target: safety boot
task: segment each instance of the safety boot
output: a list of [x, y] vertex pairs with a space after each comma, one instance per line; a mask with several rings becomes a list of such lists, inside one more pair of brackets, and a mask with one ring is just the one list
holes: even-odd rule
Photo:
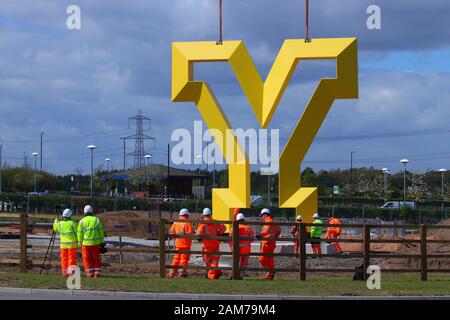
[[176, 273], [175, 269], [170, 269], [169, 273], [168, 274], [168, 278], [173, 278], [174, 277]]
[[183, 269], [178, 269], [178, 276], [179, 278], [183, 278], [187, 277], [187, 274], [185, 270]]
[[269, 280], [273, 280], [274, 278], [275, 273], [267, 273], [264, 278], [264, 279]]

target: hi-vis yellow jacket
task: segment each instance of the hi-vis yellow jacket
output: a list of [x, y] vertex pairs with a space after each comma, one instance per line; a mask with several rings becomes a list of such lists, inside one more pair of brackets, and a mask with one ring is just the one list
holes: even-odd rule
[[87, 246], [98, 245], [102, 243], [104, 239], [104, 233], [102, 224], [99, 218], [94, 216], [87, 216], [80, 220], [78, 227], [78, 244], [80, 245]]
[[61, 220], [55, 219], [53, 226], [53, 230], [60, 235], [60, 248], [64, 249], [73, 248], [78, 248], [77, 231], [77, 223], [70, 219], [65, 219]]

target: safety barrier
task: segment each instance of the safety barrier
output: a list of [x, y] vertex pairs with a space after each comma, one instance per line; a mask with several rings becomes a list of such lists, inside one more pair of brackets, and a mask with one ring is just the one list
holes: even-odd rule
[[[347, 255], [331, 254], [324, 254], [323, 257], [330, 257], [339, 259], [354, 258], [362, 258], [364, 271], [370, 266], [372, 259], [381, 258], [404, 259], [418, 259], [420, 268], [382, 269], [383, 272], [407, 273], [420, 273], [422, 280], [427, 280], [428, 273], [449, 273], [450, 269], [440, 268], [429, 268], [428, 259], [450, 259], [450, 254], [438, 253], [428, 253], [428, 244], [450, 244], [450, 239], [428, 239], [427, 234], [429, 230], [445, 229], [450, 231], [450, 226], [446, 225], [390, 225], [389, 228], [419, 229], [419, 239], [371, 239], [371, 230], [378, 228], [386, 228], [385, 225], [355, 224], [344, 224], [336, 225], [323, 223], [321, 227], [361, 228], [362, 236], [356, 239], [321, 239], [321, 242], [328, 243], [336, 242], [341, 243], [361, 243], [361, 248], [360, 252]], [[157, 219], [145, 217], [124, 218], [123, 219], [156, 223], [159, 223], [159, 248], [136, 248], [108, 247], [109, 252], [127, 253], [159, 254], [159, 269], [160, 277], [165, 277], [167, 269], [172, 267], [167, 263], [167, 256], [181, 252], [169, 247], [167, 240], [177, 238], [206, 239], [215, 239], [232, 243], [233, 248], [239, 248], [239, 240], [249, 240], [250, 238], [239, 236], [239, 221], [208, 221], [208, 224], [217, 224], [222, 223], [233, 227], [233, 234], [214, 237], [210, 236], [186, 235], [172, 235], [167, 232], [168, 226], [174, 222], [191, 222], [194, 226], [205, 222], [201, 220], [177, 220]], [[48, 246], [36, 245], [29, 245], [27, 241], [28, 234], [37, 229], [45, 230], [51, 229], [51, 224], [29, 223], [29, 216], [34, 219], [55, 217], [50, 215], [30, 214], [2, 214], [0, 217], [18, 220], [13, 222], [0, 222], [0, 233], [5, 234], [5, 229], [16, 230], [10, 235], [20, 237], [19, 246], [19, 263], [21, 272], [27, 272], [28, 264], [42, 264], [42, 260], [33, 258], [29, 260], [28, 249], [44, 249]], [[309, 240], [307, 230], [313, 224], [307, 223], [299, 224], [300, 231], [298, 240], [300, 244], [298, 253], [266, 253], [252, 252], [245, 256], [261, 256], [290, 257], [298, 259], [298, 268], [275, 268], [274, 272], [297, 272], [301, 281], [306, 280], [308, 272], [355, 272], [355, 268], [335, 268], [331, 269], [317, 268], [307, 268], [306, 263], [307, 259], [318, 255], [306, 253], [306, 244]], [[268, 270], [263, 268], [239, 268], [240, 255], [238, 249], [231, 252], [209, 252], [211, 255], [232, 256], [232, 267], [227, 267], [187, 266], [186, 269], [203, 270], [209, 270], [213, 269], [231, 271], [232, 279], [239, 279], [242, 271], [262, 272]], [[379, 252], [371, 250], [371, 245], [376, 243], [419, 244], [419, 254], [396, 254]], [[288, 222], [274, 223], [247, 221], [244, 224], [260, 226], [266, 225], [293, 226], [297, 224]], [[281, 237], [274, 239], [263, 239], [281, 242], [293, 242], [293, 237]], [[204, 252], [191, 250], [183, 253], [200, 255]], [[366, 279], [368, 274], [364, 272]]]

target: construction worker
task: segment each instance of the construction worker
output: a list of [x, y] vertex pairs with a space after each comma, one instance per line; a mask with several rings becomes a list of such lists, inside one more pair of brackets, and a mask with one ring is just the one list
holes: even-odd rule
[[[255, 235], [255, 239], [273, 238], [277, 238], [281, 235], [281, 230], [279, 226], [273, 225], [263, 225], [262, 229], [260, 233]], [[273, 280], [275, 272], [274, 271], [274, 256], [260, 256], [259, 261], [262, 267], [268, 269], [268, 271], [264, 278], [268, 280]], [[260, 250], [261, 253], [273, 253], [276, 247], [276, 240], [262, 240]], [[269, 223], [274, 223], [273, 218], [271, 213], [269, 209], [264, 208], [259, 215], [264, 222]]]
[[[208, 252], [220, 252], [220, 243], [218, 239], [209, 239], [206, 237], [215, 237], [220, 236], [224, 234], [226, 230], [225, 224], [215, 224], [207, 223], [208, 221], [212, 221], [212, 211], [208, 208], [204, 208], [203, 213], [204, 220], [206, 223], [199, 224], [196, 231], [196, 235], [205, 236], [206, 238], [201, 239], [203, 245], [202, 250], [204, 252], [203, 259], [207, 267], [216, 268], [219, 266], [220, 255], [216, 255], [208, 254]], [[222, 270], [212, 269], [207, 271], [207, 277], [212, 280], [217, 279], [222, 275]]]
[[[236, 216], [236, 221], [242, 222], [239, 225], [239, 237], [252, 238], [248, 239], [239, 240], [240, 269], [246, 268], [249, 260], [249, 256], [242, 256], [251, 253], [251, 244], [254, 240], [253, 241], [254, 236], [254, 232], [252, 228], [245, 224], [245, 215], [239, 212]], [[233, 228], [231, 228], [230, 232], [231, 238], [233, 234]], [[230, 242], [231, 249], [233, 252], [232, 242], [232, 238]], [[240, 279], [244, 273], [241, 271]]]
[[299, 252], [299, 242], [300, 228], [300, 224], [302, 221], [302, 216], [300, 215], [299, 214], [296, 218], [296, 225], [292, 226], [290, 232], [290, 233], [293, 237], [294, 243], [294, 252], [298, 254]]
[[104, 235], [103, 226], [99, 218], [93, 215], [93, 209], [91, 205], [86, 205], [83, 210], [85, 217], [79, 222], [77, 230], [78, 242], [82, 249], [82, 257], [86, 275], [89, 278], [99, 278], [101, 275], [101, 266], [100, 249], [101, 245], [104, 241]]
[[237, 216], [240, 212], [240, 208], [235, 208], [233, 211], [233, 221], [237, 221]]
[[323, 228], [322, 226], [323, 222], [319, 219], [319, 214], [314, 212], [313, 217], [313, 225], [310, 232], [311, 244], [313, 251], [313, 253], [320, 255], [322, 254], [321, 249], [321, 242], [320, 238], [321, 238]]
[[[190, 253], [176, 253], [174, 256], [171, 264], [173, 268], [169, 270], [168, 277], [172, 278], [175, 276], [182, 278], [187, 276], [187, 272], [183, 267], [187, 266], [189, 262], [190, 258]], [[172, 235], [182, 236], [187, 235], [193, 235], [192, 227], [189, 222], [175, 222], [171, 227], [169, 233]], [[175, 243], [176, 250], [181, 251], [191, 251], [192, 238], [176, 238]], [[184, 208], [179, 211], [180, 220], [188, 220], [190, 215], [188, 209]], [[177, 271], [175, 267], [178, 267]]]
[[[331, 227], [331, 226], [327, 228], [326, 237], [326, 239], [338, 239], [340, 235], [341, 229], [339, 226]], [[341, 224], [339, 219], [335, 217], [331, 212], [328, 216], [329, 218], [329, 224], [337, 224], [335, 225]], [[332, 242], [331, 244], [335, 247], [339, 255], [343, 252], [343, 251], [338, 242]]]
[[73, 268], [77, 266], [76, 259], [78, 247], [77, 232], [77, 223], [71, 219], [73, 212], [69, 209], [64, 209], [62, 216], [62, 220], [55, 219], [53, 224], [53, 228], [54, 232], [60, 235], [60, 252], [61, 270], [63, 276], [67, 277], [74, 272]]

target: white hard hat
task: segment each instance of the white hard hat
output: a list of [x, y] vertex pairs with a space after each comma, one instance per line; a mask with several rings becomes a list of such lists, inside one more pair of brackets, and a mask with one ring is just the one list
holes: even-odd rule
[[244, 220], [245, 220], [245, 218], [244, 214], [240, 213], [238, 215], [237, 213], [236, 219], [237, 221]]
[[93, 209], [92, 206], [88, 205], [87, 204], [84, 208], [84, 214], [93, 213]]
[[303, 216], [299, 215], [296, 217], [296, 221], [302, 221], [302, 217]]
[[203, 211], [203, 216], [208, 216], [212, 214], [212, 213], [211, 209], [207, 208], [204, 208]]
[[185, 208], [184, 208], [180, 210], [179, 215], [181, 216], [190, 215], [189, 210]]
[[318, 219], [319, 218], [319, 214], [318, 213], [314, 213], [313, 216], [314, 219]]
[[63, 212], [62, 216], [66, 218], [70, 218], [73, 214], [73, 213], [70, 209], [66, 208]]
[[271, 213], [269, 209], [267, 208], [263, 208], [260, 213], [260, 217], [261, 216], [264, 214], [272, 215], [271, 214]]

